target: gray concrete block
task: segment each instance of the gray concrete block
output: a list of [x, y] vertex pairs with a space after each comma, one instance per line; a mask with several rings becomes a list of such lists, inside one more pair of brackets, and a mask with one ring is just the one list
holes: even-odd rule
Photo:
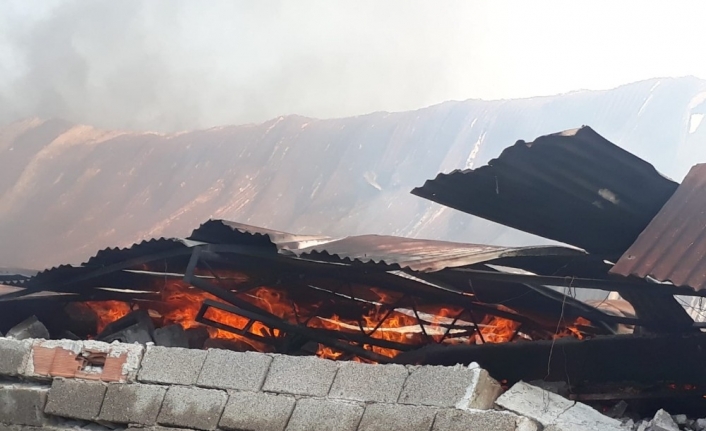
[[355, 431], [361, 420], [364, 410], [362, 405], [346, 401], [338, 400], [307, 398], [303, 398], [298, 400], [285, 431]]
[[432, 431], [516, 431], [518, 423], [520, 417], [512, 413], [493, 410], [471, 410], [443, 409], [438, 412], [435, 419]]
[[152, 425], [156, 423], [157, 417], [166, 393], [167, 389], [166, 387], [144, 384], [110, 384], [107, 389], [104, 400], [98, 419], [111, 422], [120, 423], [127, 423], [147, 425]]
[[474, 373], [473, 380], [464, 397], [455, 407], [462, 409], [478, 409], [483, 410], [492, 409], [496, 400], [501, 394], [503, 390], [499, 382], [492, 378], [486, 370], [480, 368], [474, 363], [476, 367], [472, 368]]
[[46, 401], [49, 388], [43, 386], [23, 384], [5, 384], [0, 386], [0, 422], [10, 424], [32, 426], [42, 426], [47, 419], [44, 413], [44, 408]]
[[248, 391], [260, 391], [272, 361], [272, 356], [254, 352], [236, 352], [217, 349], [207, 351], [207, 356], [197, 382], [199, 386], [214, 388]]
[[44, 411], [49, 414], [65, 417], [87, 420], [92, 420], [96, 419], [100, 412], [106, 389], [105, 385], [101, 383], [81, 380], [76, 380], [54, 379], [48, 394], [48, 399]]
[[[478, 368], [470, 369], [461, 365], [452, 367], [432, 366], [424, 366], [414, 368], [407, 379], [398, 401], [403, 404], [426, 405], [432, 406], [465, 409], [471, 408], [480, 409], [486, 409], [492, 407], [492, 403], [500, 392], [500, 385], [489, 377], [485, 371]], [[491, 390], [487, 390], [488, 385], [492, 386]]]
[[27, 364], [28, 359], [30, 355], [31, 343], [28, 341], [23, 341], [6, 338], [0, 338], [0, 356], [2, 359], [0, 362], [0, 375], [11, 376], [16, 376], [22, 374]]
[[9, 338], [13, 338], [18, 340], [33, 339], [49, 339], [50, 335], [44, 324], [38, 320], [36, 316], [33, 315], [15, 326], [8, 331], [6, 335]]
[[227, 430], [268, 431], [284, 431], [295, 405], [295, 399], [291, 396], [249, 392], [231, 392], [218, 427]]
[[192, 385], [196, 383], [206, 358], [207, 352], [202, 350], [179, 348], [170, 348], [155, 346], [150, 346], [147, 349], [142, 361], [140, 370], [138, 374], [138, 381], [149, 383], [169, 384]]
[[566, 399], [556, 394], [523, 382], [518, 382], [496, 400], [496, 404], [504, 409], [532, 419], [546, 427], [554, 425], [561, 429], [599, 429], [603, 431], [617, 431], [622, 429], [620, 421], [605, 416], [587, 405]]
[[168, 389], [157, 420], [159, 424], [164, 425], [205, 430], [211, 430], [216, 429], [228, 397], [224, 391], [189, 387], [173, 386]]
[[158, 426], [141, 427], [135, 426], [130, 426], [132, 427], [128, 427], [125, 431], [183, 431], [186, 429], [184, 428], [177, 428]]
[[654, 416], [650, 423], [650, 431], [679, 431], [679, 427], [676, 423], [671, 415], [663, 409], [660, 409]]
[[405, 366], [395, 364], [375, 365], [352, 362], [341, 362], [329, 394], [329, 398], [336, 398], [367, 402], [396, 403], [409, 374]]
[[[87, 427], [80, 428], [81, 422], [76, 424], [69, 424], [73, 426], [69, 426], [65, 424], [54, 426], [45, 425], [39, 426], [15, 425], [8, 425], [0, 424], [0, 431], [70, 431], [68, 430], [74, 431], [78, 429], [88, 431], [92, 431]], [[112, 431], [106, 427], [102, 427], [100, 431]]]
[[517, 426], [516, 431], [540, 431], [544, 428], [540, 424], [531, 419], [526, 417], [520, 416], [517, 421]]
[[276, 355], [271, 363], [262, 391], [301, 395], [305, 395], [322, 397], [327, 395], [332, 384], [337, 370], [336, 362], [311, 356], [304, 356], [298, 357], [292, 356]]
[[358, 431], [430, 431], [436, 413], [436, 409], [429, 407], [395, 404], [388, 404], [376, 403], [367, 405], [361, 421], [358, 427]]

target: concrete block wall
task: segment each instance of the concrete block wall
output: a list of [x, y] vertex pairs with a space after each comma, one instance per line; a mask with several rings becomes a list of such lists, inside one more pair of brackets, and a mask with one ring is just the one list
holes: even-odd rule
[[170, 429], [278, 431], [316, 430], [365, 431], [440, 431], [445, 430], [528, 431], [538, 429], [533, 421], [520, 414], [493, 410], [502, 387], [481, 368], [424, 366], [378, 365], [330, 361], [317, 358], [218, 350], [199, 350], [90, 342], [31, 340], [19, 341], [0, 338], [0, 387], [0, 429], [20, 429], [86, 427], [96, 430], [102, 425], [112, 429]]

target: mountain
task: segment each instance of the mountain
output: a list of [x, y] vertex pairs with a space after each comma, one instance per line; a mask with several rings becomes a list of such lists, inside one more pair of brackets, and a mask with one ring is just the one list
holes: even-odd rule
[[687, 77], [644, 81], [605, 91], [583, 91], [556, 96], [514, 100], [448, 102], [414, 111], [395, 113], [379, 112], [355, 117], [323, 120], [296, 116], [281, 117], [262, 124], [231, 126], [166, 135], [153, 133], [102, 130], [59, 120], [30, 119], [0, 127], [0, 266], [43, 267], [67, 262], [78, 263], [105, 246], [126, 246], [147, 237], [185, 236], [207, 218], [223, 218], [285, 231], [338, 236], [367, 233], [391, 234], [471, 242], [516, 245], [548, 242], [417, 198], [408, 192], [439, 172], [482, 165], [519, 139], [530, 140], [547, 133], [588, 125], [613, 142], [655, 164], [659, 171], [679, 181], [693, 163], [706, 160], [706, 127], [700, 122], [706, 112], [706, 81]]

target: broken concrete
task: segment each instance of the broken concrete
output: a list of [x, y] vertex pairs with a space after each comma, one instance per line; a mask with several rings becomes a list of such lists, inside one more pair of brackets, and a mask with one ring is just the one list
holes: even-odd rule
[[33, 338], [34, 339], [49, 339], [50, 335], [46, 327], [38, 320], [36, 316], [32, 316], [12, 328], [7, 332], [6, 337], [22, 340]]
[[675, 422], [670, 414], [661, 408], [655, 415], [648, 425], [647, 429], [650, 431], [679, 431], [679, 426]]
[[[525, 383], [519, 383], [496, 400], [499, 384], [476, 365], [451, 367], [380, 365], [328, 361], [316, 358], [213, 350], [203, 351], [151, 346], [143, 359], [143, 346], [89, 341], [0, 339], [0, 379], [13, 377], [50, 380], [52, 387], [22, 384], [23, 394], [12, 392], [11, 383], [0, 384], [0, 421], [9, 420], [0, 430], [11, 428], [25, 431], [55, 426], [103, 429], [121, 424], [152, 431], [177, 429], [277, 431], [318, 430], [388, 430], [423, 431], [440, 430], [538, 431], [543, 423], [545, 431], [625, 430], [618, 421], [604, 416], [589, 407]], [[672, 419], [665, 411], [652, 420], [644, 421], [642, 431], [675, 431], [664, 425]], [[117, 371], [118, 382], [134, 382], [136, 374], [142, 383], [112, 383], [107, 385], [99, 381], [110, 378]], [[119, 366], [108, 367], [111, 357], [120, 359]], [[494, 403], [513, 412], [490, 410]], [[687, 426], [694, 428], [700, 422], [687, 419]], [[17, 408], [16, 396], [22, 397], [22, 406]]]
[[84, 341], [62, 340], [40, 340], [33, 343], [26, 368], [22, 374], [23, 376], [38, 379], [55, 377], [76, 378], [109, 382], [126, 382], [134, 380], [142, 358], [143, 346], [135, 344], [109, 344], [102, 342], [88, 340]]
[[497, 399], [496, 404], [503, 409], [531, 418], [546, 427], [553, 426], [558, 430], [599, 429], [603, 431], [623, 431], [620, 421], [606, 417], [587, 405], [566, 399], [558, 395], [523, 382], [518, 382], [511, 388]]
[[16, 376], [22, 374], [25, 370], [30, 353], [31, 341], [23, 341], [6, 338], [0, 338], [0, 368], [0, 375], [9, 376]]

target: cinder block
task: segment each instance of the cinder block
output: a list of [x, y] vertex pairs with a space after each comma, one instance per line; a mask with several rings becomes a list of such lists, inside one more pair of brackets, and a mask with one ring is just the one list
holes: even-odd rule
[[231, 392], [219, 424], [219, 428], [230, 430], [269, 431], [284, 431], [295, 405], [295, 399], [291, 396], [249, 392]]
[[330, 398], [338, 398], [366, 402], [395, 403], [398, 399], [409, 373], [404, 366], [395, 364], [375, 365], [352, 362], [341, 362], [329, 394]]
[[269, 367], [273, 357], [261, 353], [251, 352], [236, 352], [217, 349], [210, 349], [207, 353], [205, 362], [198, 378], [197, 384], [204, 387], [248, 391], [260, 391]]
[[6, 338], [0, 338], [0, 362], [0, 375], [11, 376], [16, 376], [22, 374], [26, 366], [30, 354], [31, 342], [29, 341], [23, 341]]
[[37, 317], [33, 315], [16, 325], [8, 331], [6, 335], [8, 338], [12, 338], [20, 340], [31, 339], [49, 339], [50, 337], [49, 333], [45, 325], [37, 319]]
[[[71, 430], [73, 431], [78, 429], [82, 423], [78, 422], [75, 424], [63, 424], [55, 426], [44, 425], [40, 426], [14, 425], [8, 425], [0, 424], [0, 431], [66, 431]], [[80, 429], [87, 431], [91, 431], [93, 429], [88, 427], [89, 426]], [[102, 428], [105, 431], [112, 431], [106, 427]]]
[[205, 430], [214, 430], [217, 426], [228, 398], [227, 394], [223, 391], [189, 387], [173, 386], [168, 389], [157, 420], [159, 424], [164, 425]]
[[138, 381], [149, 383], [169, 384], [192, 385], [196, 383], [206, 358], [207, 352], [202, 350], [179, 348], [170, 348], [155, 346], [150, 346], [145, 353], [138, 376]]
[[479, 368], [470, 369], [461, 365], [457, 365], [453, 367], [429, 366], [415, 367], [407, 379], [399, 399], [399, 403], [463, 409], [489, 409], [501, 391], [500, 385], [488, 375], [486, 371]]
[[432, 430], [434, 431], [516, 431], [518, 423], [519, 416], [508, 412], [489, 410], [471, 410], [446, 409], [438, 411]]
[[361, 420], [364, 410], [361, 405], [347, 401], [309, 398], [303, 398], [298, 400], [285, 431], [355, 431]]
[[186, 429], [182, 428], [177, 428], [158, 426], [142, 427], [132, 426], [134, 427], [129, 427], [124, 431], [183, 431]]
[[553, 425], [558, 429], [599, 429], [603, 431], [617, 431], [622, 429], [621, 422], [603, 415], [587, 405], [566, 399], [558, 395], [535, 386], [523, 382], [519, 382], [497, 399], [496, 404], [505, 409], [534, 420], [546, 427]]
[[388, 404], [377, 403], [367, 405], [361, 421], [357, 431], [430, 431], [436, 413], [436, 409], [430, 407], [416, 406], [397, 404]]
[[106, 386], [102, 383], [78, 380], [54, 379], [48, 394], [48, 400], [44, 410], [48, 414], [65, 417], [87, 420], [93, 420], [97, 418], [100, 412], [106, 390]]
[[44, 386], [21, 384], [9, 384], [0, 386], [0, 422], [8, 424], [32, 426], [42, 426], [46, 420], [44, 409], [49, 388]]
[[144, 384], [110, 384], [107, 389], [101, 411], [98, 418], [101, 420], [118, 423], [127, 423], [147, 425], [151, 425], [155, 424], [167, 389], [166, 387]]
[[271, 363], [262, 391], [301, 395], [305, 395], [322, 397], [327, 395], [332, 384], [337, 370], [337, 364], [332, 361], [310, 356], [295, 357], [295, 356], [276, 355]]

